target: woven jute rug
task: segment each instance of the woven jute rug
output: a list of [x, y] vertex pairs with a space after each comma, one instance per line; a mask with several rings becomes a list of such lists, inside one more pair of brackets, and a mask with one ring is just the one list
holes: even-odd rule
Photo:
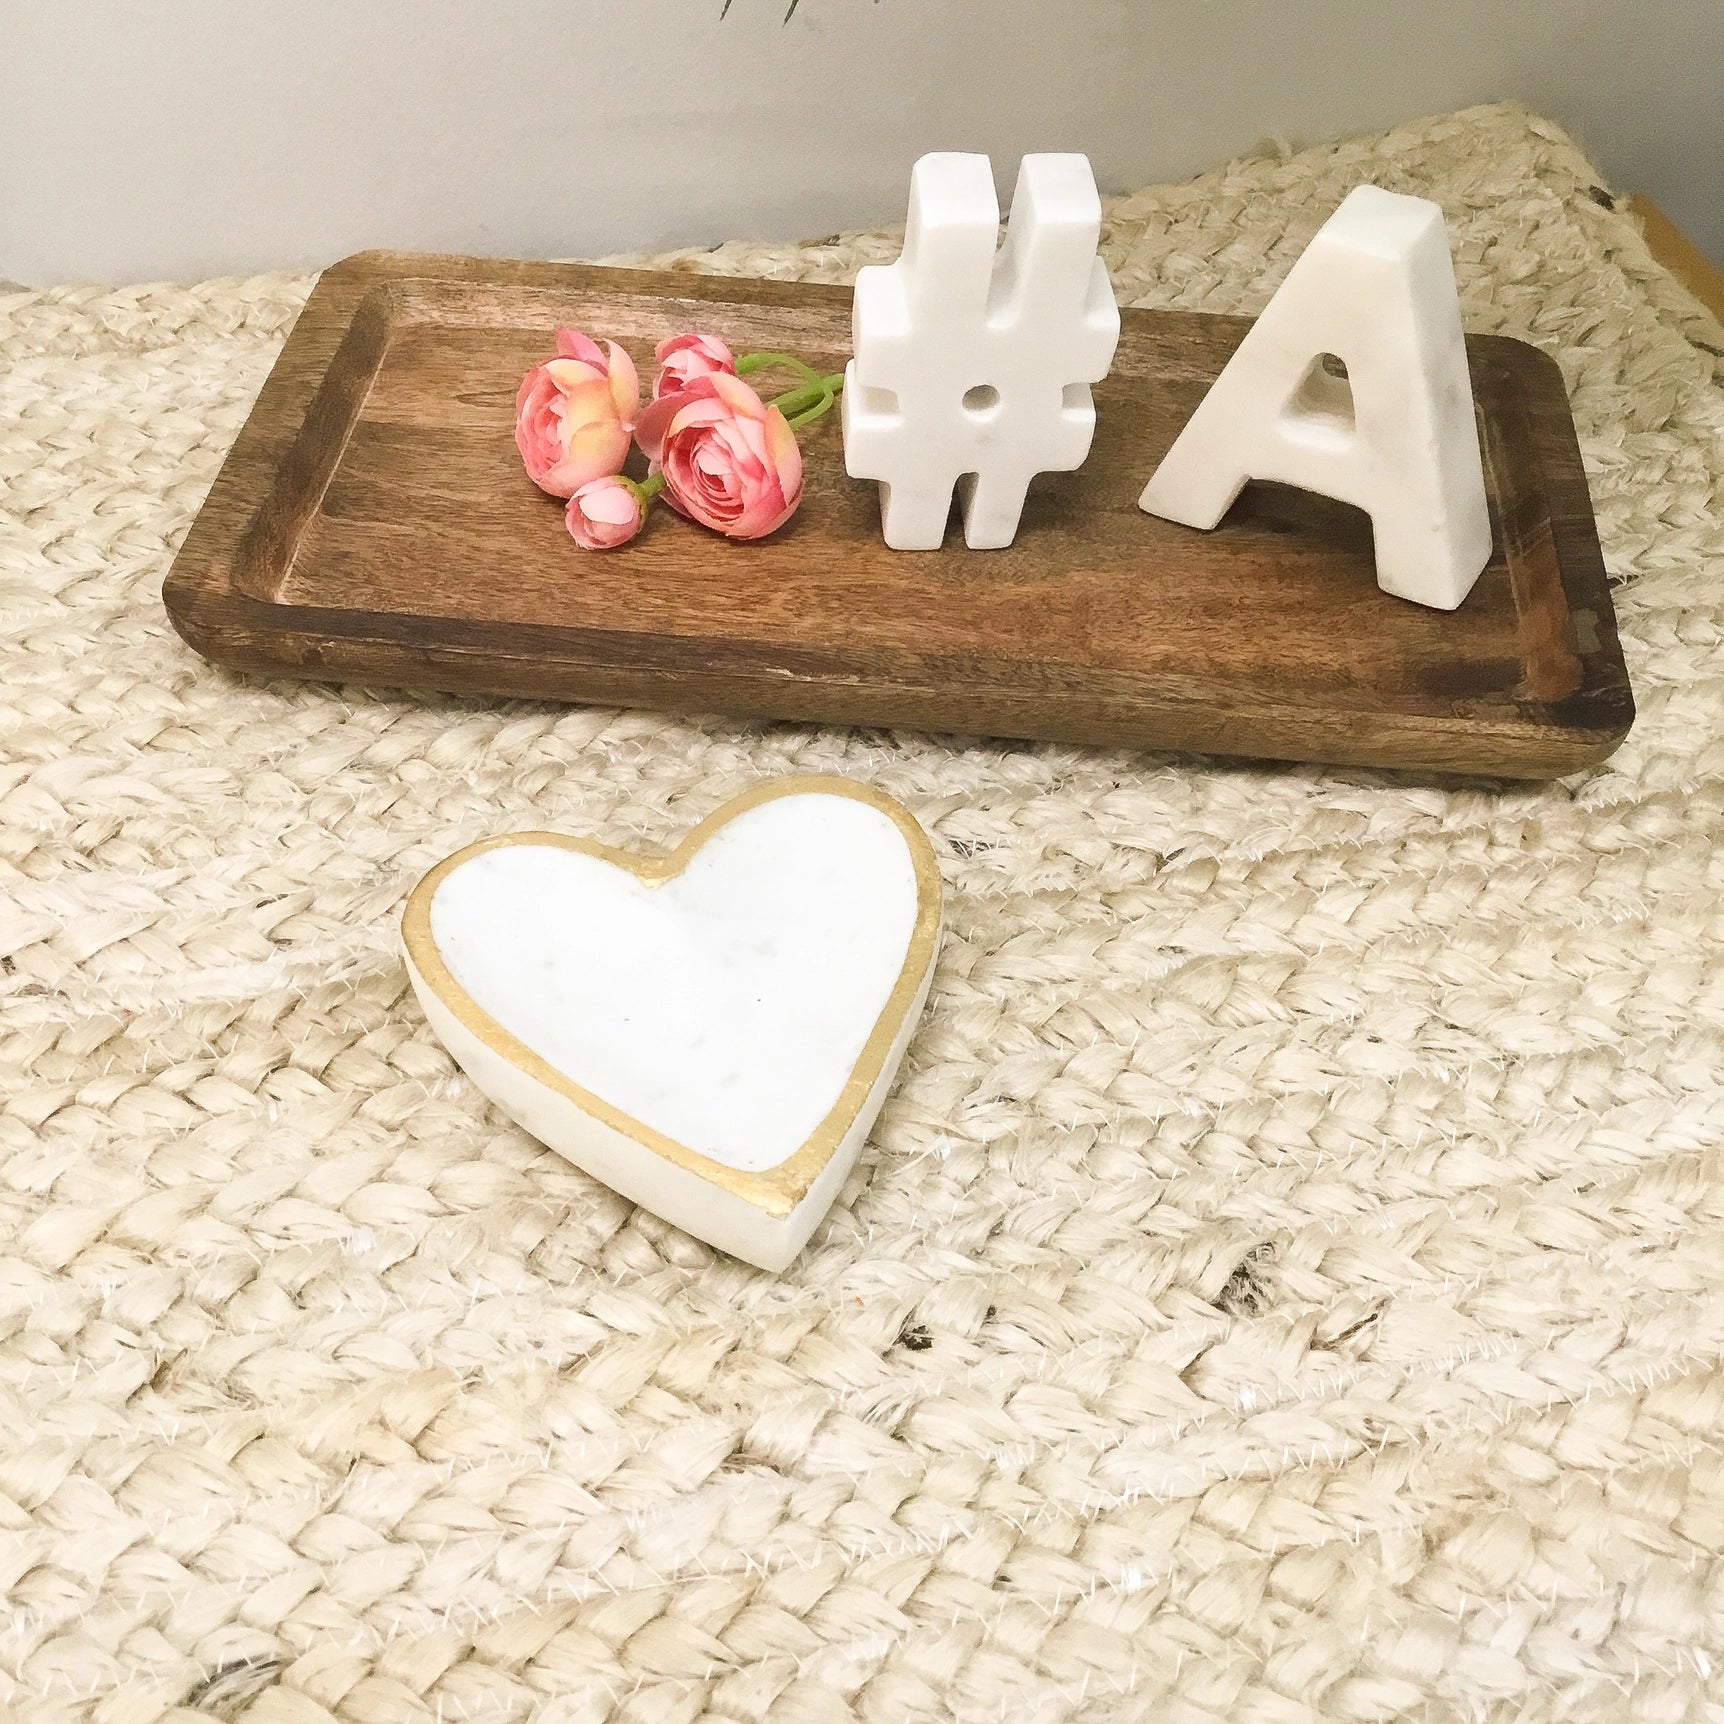
[[[1641, 714], [1605, 768], [1549, 787], [1494, 786], [242, 681], [206, 666], [166, 625], [159, 583], [310, 284], [303, 276], [35, 293], [0, 300], [0, 1589], [0, 1705], [22, 1720], [398, 1724], [1228, 1720], [1715, 1720], [1724, 1715], [1724, 460], [1723, 331], [1663, 273], [1570, 141], [1517, 109], [1482, 108], [1296, 156], [1268, 152], [1111, 206], [1105, 252], [1127, 302], [1255, 310], [1344, 192], [1363, 180], [1440, 199], [1451, 218], [1468, 325], [1531, 339], [1560, 360], [1578, 419]], [[942, 852], [952, 929], [904, 1079], [829, 1221], [785, 1276], [753, 1273], [632, 1209], [492, 1113], [428, 1035], [395, 950], [398, 906], [417, 873], [458, 844], [527, 825], [657, 846], [765, 775], [818, 770], [865, 777], [908, 803]], [[888, 234], [678, 256], [684, 268], [840, 279], [895, 248]]]

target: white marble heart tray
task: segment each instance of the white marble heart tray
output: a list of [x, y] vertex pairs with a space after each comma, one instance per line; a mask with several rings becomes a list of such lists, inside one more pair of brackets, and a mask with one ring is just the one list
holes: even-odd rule
[[837, 1194], [888, 1092], [926, 997], [941, 931], [941, 876], [926, 835], [905, 808], [865, 784], [816, 776], [768, 782], [721, 807], [667, 856], [640, 856], [577, 838], [535, 831], [484, 841], [448, 857], [418, 884], [405, 907], [403, 937], [411, 980], [434, 1030], [478, 1087], [523, 1128], [616, 1190], [693, 1234], [762, 1268], [781, 1269], [797, 1254]]

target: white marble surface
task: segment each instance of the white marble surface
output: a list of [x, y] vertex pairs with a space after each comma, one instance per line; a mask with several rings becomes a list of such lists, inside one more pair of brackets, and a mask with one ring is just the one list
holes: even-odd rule
[[1078, 154], [1031, 154], [1022, 158], [1005, 244], [999, 250], [999, 209], [987, 156], [939, 152], [922, 157], [913, 168], [905, 245], [896, 263], [860, 270], [854, 299], [853, 348], [842, 404], [847, 471], [880, 482], [883, 537], [894, 550], [938, 549], [957, 488], [968, 548], [1000, 548], [1015, 538], [1029, 482], [1039, 472], [1075, 469], [1088, 455], [1096, 420], [1089, 385], [1106, 375], [1117, 343], [1120, 317], [1105, 266], [1097, 254], [1101, 205], [1088, 159]]
[[768, 801], [739, 815], [706, 842], [681, 874], [655, 886], [600, 858], [547, 845], [512, 845], [479, 854], [449, 873], [431, 899], [431, 935], [454, 978], [491, 1017], [573, 1082], [663, 1135], [735, 1169], [760, 1170], [779, 1164], [809, 1137], [835, 1103], [902, 970], [917, 912], [916, 880], [904, 836], [885, 814], [859, 800], [806, 793]]
[[[1455, 609], [1491, 559], [1492, 537], [1458, 298], [1441, 206], [1431, 201], [1362, 185], [1351, 192], [1303, 253], [1149, 480], [1140, 500], [1144, 510], [1197, 528], [1216, 527], [1248, 479], [1281, 481], [1356, 505], [1372, 518], [1378, 585], [1389, 593], [1435, 608]], [[1344, 382], [1323, 369], [1326, 354], [1345, 364]]]

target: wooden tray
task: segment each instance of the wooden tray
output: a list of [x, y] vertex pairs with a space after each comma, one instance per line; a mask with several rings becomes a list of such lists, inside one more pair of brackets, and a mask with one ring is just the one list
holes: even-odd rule
[[850, 292], [841, 287], [369, 252], [341, 262], [321, 278], [166, 581], [164, 602], [185, 640], [217, 663], [271, 674], [762, 717], [1530, 777], [1562, 774], [1603, 759], [1626, 733], [1634, 713], [1578, 450], [1557, 366], [1530, 346], [1494, 336], [1469, 339], [1498, 543], [1497, 557], [1458, 613], [1437, 613], [1385, 595], [1374, 584], [1368, 519], [1353, 509], [1277, 485], [1252, 485], [1212, 535], [1157, 520], [1135, 507], [1143, 483], [1248, 326], [1246, 320], [1186, 312], [1125, 311], [1114, 372], [1097, 388], [1098, 434], [1084, 469], [1038, 479], [1014, 546], [991, 551], [890, 552], [879, 538], [877, 487], [845, 476], [837, 413], [803, 432], [808, 484], [800, 513], [767, 542], [733, 545], [662, 510], [630, 547], [584, 554], [523, 472], [511, 437], [514, 391], [562, 322], [627, 344], [647, 376], [656, 339], [687, 327], [718, 333], [738, 351], [775, 347], [835, 369], [849, 350]]

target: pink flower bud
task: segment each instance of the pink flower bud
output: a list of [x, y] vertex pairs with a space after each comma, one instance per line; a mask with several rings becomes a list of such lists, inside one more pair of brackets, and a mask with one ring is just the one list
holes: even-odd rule
[[628, 542], [640, 531], [644, 521], [644, 513], [638, 493], [632, 484], [618, 476], [601, 476], [584, 484], [569, 497], [564, 519], [571, 537], [584, 548], [598, 550], [614, 548]]
[[523, 380], [516, 401], [516, 442], [530, 478], [542, 489], [557, 497], [568, 497], [590, 480], [619, 472], [627, 455], [641, 393], [637, 371], [628, 354], [614, 343], [607, 343], [608, 353], [579, 331], [562, 329], [557, 332], [558, 357], [531, 368]]
[[765, 404], [747, 382], [726, 373], [709, 373], [694, 377], [684, 390], [660, 396], [643, 411], [637, 429], [637, 440], [665, 479], [664, 498], [680, 512], [734, 539], [757, 539], [779, 528], [797, 508], [802, 495], [803, 467], [797, 440], [779, 408]]
[[656, 356], [662, 365], [654, 386], [654, 399], [683, 389], [697, 376], [719, 373], [735, 375], [735, 362], [732, 352], [725, 343], [715, 337], [697, 333], [686, 333], [668, 338], [657, 346]]

